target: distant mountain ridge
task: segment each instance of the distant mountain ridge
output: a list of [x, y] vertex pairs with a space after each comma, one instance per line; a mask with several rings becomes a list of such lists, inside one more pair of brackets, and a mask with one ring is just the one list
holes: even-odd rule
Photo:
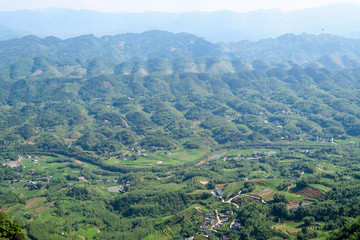
[[261, 10], [245, 13], [240, 13], [229, 11], [205, 12], [165, 13], [157, 12], [131, 13], [105, 13], [87, 10], [75, 10], [54, 8], [42, 10], [23, 10], [12, 12], [0, 12], [0, 20], [2, 28], [0, 28], [0, 39], [6, 39], [28, 35], [35, 35], [43, 37], [54, 36], [61, 38], [70, 38], [82, 35], [93, 34], [97, 36], [114, 35], [130, 32], [137, 33], [156, 29], [178, 33], [185, 32], [197, 35], [213, 42], [236, 42], [242, 40], [249, 40], [254, 41], [266, 38], [273, 38], [288, 33], [299, 34], [303, 33], [318, 34], [325, 33], [354, 38], [360, 38], [360, 4], [343, 3], [308, 9], [286, 12], [275, 9], [269, 10]]
[[74, 38], [63, 40], [53, 37], [41, 38], [34, 36], [28, 36], [18, 39], [9, 40], [0, 42], [0, 55], [2, 56], [0, 64], [7, 64], [12, 63], [21, 58], [33, 58], [39, 56], [43, 56], [58, 60], [68, 60], [81, 62], [85, 62], [93, 58], [102, 57], [116, 63], [131, 60], [144, 60], [157, 57], [164, 58], [188, 57], [195, 58], [202, 56], [218, 56], [222, 55], [222, 48], [201, 38], [188, 34], [183, 33], [175, 34], [163, 31], [150, 31], [139, 34], [122, 34], [114, 36], [106, 36], [98, 38], [93, 35], [85, 35]]
[[288, 60], [300, 63], [312, 62], [326, 55], [346, 56], [345, 55], [356, 58], [360, 57], [360, 40], [354, 39], [348, 39], [346, 38], [328, 34], [315, 35], [309, 34], [293, 35], [295, 34], [286, 34], [274, 39], [264, 39], [256, 42], [242, 41], [235, 43], [231, 43], [222, 45], [228, 48], [228, 51], [248, 59], [263, 59], [274, 62], [284, 60]]
[[[255, 42], [245, 41], [234, 43], [225, 43], [215, 44], [197, 36], [185, 33], [176, 34], [164, 31], [150, 31], [139, 34], [121, 34], [113, 36], [104, 36], [100, 38], [90, 34], [64, 40], [53, 37], [41, 38], [34, 36], [28, 36], [18, 39], [0, 41], [0, 64], [4, 66], [15, 63], [21, 59], [27, 58], [32, 59], [38, 57], [50, 58], [54, 61], [70, 61], [83, 65], [97, 58], [103, 59], [115, 64], [124, 63], [123, 74], [129, 71], [133, 72], [132, 67], [139, 67], [134, 62], [148, 66], [147, 60], [159, 58], [170, 60], [175, 59], [179, 62], [186, 59], [182, 71], [188, 72], [192, 69], [196, 72], [204, 72], [199, 65], [203, 61], [207, 58], [217, 62], [221, 59], [223, 68], [215, 68], [222, 72], [232, 72], [238, 69], [265, 69], [271, 67], [290, 68], [295, 65], [337, 68], [355, 68], [360, 67], [360, 40], [345, 38], [327, 34], [318, 35], [303, 34], [299, 35], [287, 34], [274, 39], [266, 39]], [[182, 68], [175, 65], [175, 70], [171, 67], [166, 70], [177, 72]], [[147, 66], [143, 69], [148, 71]]]

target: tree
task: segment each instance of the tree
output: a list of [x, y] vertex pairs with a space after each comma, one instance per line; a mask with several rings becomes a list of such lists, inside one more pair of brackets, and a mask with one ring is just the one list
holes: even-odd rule
[[286, 198], [285, 194], [281, 193], [276, 193], [273, 195], [274, 203], [284, 202], [282, 203], [287, 203], [288, 201]]
[[305, 217], [301, 220], [304, 222], [304, 226], [310, 226], [314, 224], [315, 222], [315, 218], [312, 216], [309, 216]]
[[275, 216], [282, 218], [286, 218], [288, 215], [288, 208], [286, 204], [287, 203], [281, 202], [277, 202], [279, 203], [274, 203], [271, 208], [271, 213]]
[[335, 231], [331, 236], [326, 239], [330, 240], [350, 239], [351, 240], [360, 239], [360, 217], [358, 217], [354, 222], [346, 224], [343, 228]]
[[25, 234], [23, 233], [19, 224], [12, 221], [9, 217], [7, 213], [1, 212], [0, 213], [0, 239], [6, 239], [23, 240], [27, 239]]

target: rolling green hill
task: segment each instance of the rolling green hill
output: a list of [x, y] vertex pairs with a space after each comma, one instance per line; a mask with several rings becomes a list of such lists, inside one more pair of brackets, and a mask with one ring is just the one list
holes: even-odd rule
[[[17, 222], [30, 239], [166, 239], [203, 238], [220, 239], [223, 235], [233, 239], [325, 239], [331, 236], [356, 235], [349, 223], [360, 215], [359, 204], [360, 167], [359, 160], [360, 124], [359, 69], [344, 66], [329, 68], [310, 63], [312, 56], [307, 55], [309, 63], [296, 64], [284, 55], [279, 55], [282, 63], [255, 57], [251, 60], [226, 53], [222, 49], [192, 35], [150, 32], [138, 35], [133, 34], [99, 38], [88, 36], [65, 40], [30, 37], [7, 42], [9, 49], [2, 44], [2, 54], [8, 58], [0, 70], [0, 209], [8, 213], [12, 221]], [[117, 40], [125, 38], [130, 42], [128, 48]], [[117, 54], [114, 45], [128, 50]], [[156, 44], [159, 38], [164, 38], [164, 45]], [[180, 47], [175, 51], [169, 50], [170, 45]], [[344, 231], [333, 231], [345, 226]]]
[[[84, 64], [98, 58], [107, 60], [116, 64], [128, 61], [133, 62], [137, 61], [141, 62], [159, 58], [171, 60], [184, 58], [190, 62], [189, 58], [216, 57], [230, 59], [233, 63], [234, 71], [247, 69], [251, 66], [255, 68], [267, 69], [271, 66], [290, 68], [297, 65], [306, 66], [337, 68], [358, 68], [360, 55], [359, 40], [355, 39], [349, 39], [328, 34], [315, 35], [307, 34], [296, 35], [292, 34], [287, 34], [274, 39], [266, 39], [254, 42], [244, 41], [229, 43], [221, 43], [215, 44], [197, 36], [185, 33], [174, 34], [166, 31], [150, 31], [137, 34], [130, 33], [111, 36], [96, 37], [92, 35], [85, 35], [64, 40], [53, 37], [41, 38], [34, 36], [27, 36], [22, 38], [0, 41], [1, 66], [12, 64], [24, 58], [46, 57], [59, 62]], [[178, 67], [194, 71], [191, 65], [183, 66], [180, 60]], [[225, 66], [215, 70], [229, 71], [233, 70]]]

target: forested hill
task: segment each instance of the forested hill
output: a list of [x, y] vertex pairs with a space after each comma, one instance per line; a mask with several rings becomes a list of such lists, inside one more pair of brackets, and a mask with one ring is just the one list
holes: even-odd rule
[[85, 62], [90, 59], [98, 57], [102, 57], [116, 63], [122, 62], [128, 60], [143, 60], [160, 57], [163, 58], [190, 57], [194, 58], [202, 56], [219, 56], [223, 55], [222, 48], [201, 38], [185, 33], [175, 34], [163, 31], [151, 31], [140, 34], [134, 34], [130, 33], [113, 36], [106, 36], [98, 38], [93, 35], [85, 35], [74, 38], [63, 40], [53, 37], [48, 37], [43, 39], [35, 36], [28, 36], [23, 38], [4, 41], [0, 42], [0, 51], [1, 57], [0, 64], [6, 64], [11, 63], [21, 58], [32, 58], [38, 56], [44, 56], [58, 60], [70, 60], [80, 62]]
[[[231, 59], [240, 59], [251, 62], [260, 59], [267, 64], [275, 64], [286, 69], [295, 64], [308, 65], [319, 67], [342, 68], [355, 68], [360, 66], [360, 40], [348, 39], [331, 35], [311, 35], [307, 34], [297, 35], [289, 34], [273, 39], [267, 39], [255, 42], [244, 41], [226, 44], [215, 44], [193, 35], [184, 33], [176, 34], [163, 31], [150, 31], [139, 34], [123, 34], [98, 38], [92, 35], [87, 35], [63, 40], [53, 37], [41, 38], [34, 36], [30, 36], [0, 42], [0, 65], [6, 65], [11, 64], [23, 58], [47, 57], [53, 60], [62, 61], [73, 61], [83, 64], [95, 58], [102, 58], [116, 64], [126, 61], [144, 61], [155, 58], [173, 59], [180, 58], [219, 57], [227, 57]], [[259, 61], [254, 63], [259, 67]]]
[[[71, 156], [71, 151], [79, 151], [80, 145], [83, 150], [97, 151], [100, 156], [106, 151], [109, 155], [116, 154], [123, 146], [150, 148], [155, 146], [170, 149], [180, 146], [191, 149], [209, 145], [213, 147], [217, 145], [230, 144], [291, 140], [329, 141], [333, 139], [338, 140], [360, 135], [360, 109], [358, 92], [359, 84], [359, 70], [332, 71], [328, 69], [305, 68], [295, 67], [288, 70], [273, 68], [265, 71], [255, 70], [244, 70], [233, 73], [178, 73], [168, 74], [156, 73], [145, 75], [106, 74], [95, 77], [72, 76], [64, 78], [35, 76], [19, 77], [19, 72], [13, 72], [9, 79], [1, 81], [0, 99], [2, 103], [0, 129], [4, 132], [0, 140], [4, 146], [22, 146], [27, 149], [60, 152]], [[68, 143], [64, 138], [71, 138], [73, 142]], [[73, 134], [79, 130], [81, 137]], [[34, 145], [28, 145], [29, 138]], [[25, 150], [13, 150], [21, 153]]]
[[242, 41], [225, 45], [225, 46], [229, 48], [229, 52], [238, 54], [236, 55], [248, 59], [261, 59], [271, 61], [275, 61], [290, 60], [298, 63], [302, 63], [318, 61], [326, 64], [326, 58], [340, 59], [345, 56], [350, 61], [359, 62], [360, 50], [360, 40], [349, 39], [328, 34], [314, 35], [302, 33], [301, 35], [287, 34], [274, 39], [266, 39], [255, 42], [246, 41]]

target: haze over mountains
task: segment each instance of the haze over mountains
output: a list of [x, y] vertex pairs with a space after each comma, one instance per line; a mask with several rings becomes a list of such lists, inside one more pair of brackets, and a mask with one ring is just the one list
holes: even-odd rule
[[260, 10], [247, 13], [240, 13], [229, 11], [207, 12], [165, 13], [156, 12], [134, 13], [106, 13], [84, 10], [79, 11], [55, 8], [35, 11], [27, 10], [0, 13], [0, 39], [7, 39], [29, 35], [36, 35], [41, 37], [54, 36], [62, 39], [87, 34], [93, 34], [97, 36], [112, 35], [130, 32], [137, 33], [156, 29], [178, 33], [185, 32], [197, 35], [213, 42], [234, 42], [242, 40], [257, 40], [267, 38], [273, 38], [288, 33], [300, 34], [305, 33], [317, 34], [326, 33], [352, 38], [360, 38], [359, 24], [360, 4], [347, 4], [336, 4], [322, 7], [286, 12], [278, 10]]
[[[304, 34], [299, 35], [287, 34], [274, 39], [266, 39], [255, 42], [241, 41], [234, 43], [227, 43], [215, 44], [194, 35], [183, 33], [176, 34], [164, 31], [149, 31], [138, 34], [121, 34], [113, 36], [106, 36], [99, 38], [92, 35], [85, 35], [64, 40], [53, 37], [41, 38], [34, 36], [28, 36], [18, 39], [0, 41], [0, 65], [6, 66], [10, 64], [21, 64], [22, 59], [32, 59], [38, 57], [43, 57], [62, 62], [67, 65], [86, 64], [96, 60], [97, 63], [106, 61], [112, 64], [106, 63], [101, 70], [111, 74], [114, 70], [108, 71], [108, 67], [122, 63], [122, 67], [115, 70], [119, 74], [155, 72], [171, 73], [176, 72], [217, 72], [221, 73], [255, 69], [263, 71], [273, 67], [288, 69], [297, 65], [317, 67], [326, 67], [338, 69], [360, 67], [360, 40], [349, 39], [327, 34], [318, 35]], [[162, 44], [157, 44], [160, 40]]]
[[[90, 239], [99, 240], [122, 240], [143, 239], [152, 240], [213, 239], [283, 240], [318, 239], [327, 240], [360, 239], [360, 60], [359, 5], [338, 5], [285, 13], [277, 10], [259, 11], [243, 14], [228, 11], [208, 13], [131, 13], [115, 14], [57, 9], [0, 13], [0, 57], [0, 239], [29, 239], [46, 240]], [[174, 0], [166, 2], [210, 3], [217, 2], [204, 0]], [[27, 0], [25, 5], [53, 3], [60, 1]], [[133, 0], [132, 4], [147, 2], [157, 7], [162, 1]], [[97, 6], [98, 0], [81, 1], [85, 5]], [[10, 5], [10, 1], [0, 1], [0, 6]], [[16, 0], [11, 3], [24, 4], [25, 0]], [[120, 1], [102, 0], [101, 4]]]

